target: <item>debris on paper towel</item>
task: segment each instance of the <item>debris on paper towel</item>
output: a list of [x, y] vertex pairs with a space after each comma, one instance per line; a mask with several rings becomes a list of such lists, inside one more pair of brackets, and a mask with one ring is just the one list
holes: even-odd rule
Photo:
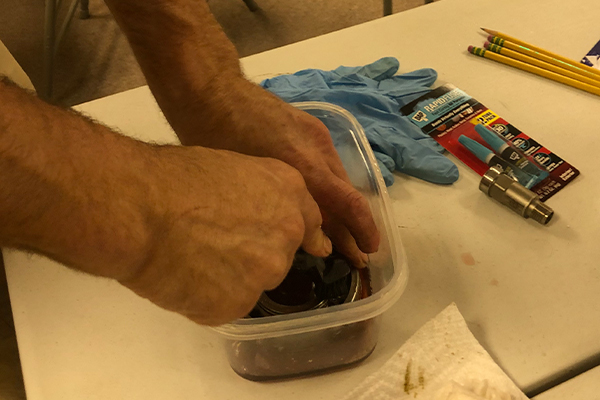
[[440, 400], [524, 400], [528, 398], [521, 391], [493, 360], [478, 342], [468, 328], [456, 305], [453, 303], [417, 331], [382, 368], [367, 378], [346, 396], [343, 400], [396, 400], [407, 399]]

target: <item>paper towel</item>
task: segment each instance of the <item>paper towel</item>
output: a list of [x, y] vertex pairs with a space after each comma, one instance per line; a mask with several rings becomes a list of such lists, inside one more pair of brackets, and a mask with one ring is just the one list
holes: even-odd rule
[[477, 341], [468, 328], [466, 323], [454, 302], [422, 327], [401, 347], [397, 353], [376, 372], [368, 377], [345, 397], [344, 400], [398, 400], [402, 399], [445, 400], [523, 400], [528, 399], [494, 361]]

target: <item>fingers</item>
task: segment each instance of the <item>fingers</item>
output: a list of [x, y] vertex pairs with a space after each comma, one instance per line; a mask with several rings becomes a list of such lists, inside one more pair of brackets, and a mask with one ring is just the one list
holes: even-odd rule
[[346, 67], [342, 66], [335, 69], [334, 72], [342, 76], [347, 76], [353, 74], [358, 74], [377, 81], [381, 81], [391, 77], [399, 70], [399, 62], [396, 58], [390, 57], [384, 57], [370, 64], [360, 67]]
[[366, 253], [372, 253], [377, 251], [379, 244], [379, 234], [367, 201], [356, 189], [331, 173], [326, 177], [315, 181], [311, 188], [311, 192], [318, 203], [331, 220], [335, 220], [346, 227], [350, 234], [354, 238], [359, 249]]
[[326, 257], [331, 254], [332, 250], [332, 243], [331, 241], [320, 228], [312, 232], [307, 232], [305, 236], [304, 240], [302, 244], [302, 248], [307, 252], [315, 256], [320, 257]]
[[[321, 229], [322, 219], [320, 208], [311, 195], [308, 189], [303, 176], [298, 170], [292, 167], [286, 166], [286, 171], [284, 177], [286, 185], [292, 194], [291, 197], [297, 200], [301, 217], [300, 224], [303, 225], [292, 230], [303, 235], [301, 245], [306, 252], [318, 257], [327, 257], [332, 251], [332, 244], [330, 240]], [[291, 255], [296, 251], [298, 246], [295, 246]], [[279, 167], [286, 164], [280, 163]], [[294, 224], [291, 220], [288, 224]], [[292, 229], [292, 226], [287, 227]]]
[[332, 186], [330, 194], [330, 202], [340, 205], [333, 210], [333, 214], [348, 230], [355, 240], [359, 248], [366, 253], [372, 253], [377, 251], [379, 244], [379, 233], [376, 226], [367, 200], [354, 188], [350, 184], [338, 179]]
[[323, 229], [336, 245], [336, 250], [346, 257], [354, 267], [359, 268], [366, 267], [368, 262], [368, 256], [359, 249], [354, 239], [348, 230], [341, 224], [334, 221], [336, 220], [329, 221], [326, 217]]
[[302, 211], [305, 228], [304, 237], [302, 243], [302, 247], [306, 252], [319, 257], [325, 257], [332, 253], [332, 244], [330, 240], [325, 234], [321, 228], [322, 222], [322, 217], [318, 205], [306, 189], [306, 194]]
[[[344, 235], [338, 232], [342, 229], [335, 229], [330, 236], [336, 244], [336, 248], [350, 258], [356, 261], [355, 266], [367, 257], [361, 250], [368, 253], [376, 252], [379, 244], [379, 233], [373, 219], [371, 211], [365, 198], [353, 187], [349, 177], [344, 167], [335, 150], [334, 151], [334, 156], [327, 160], [327, 164], [335, 176], [339, 179], [337, 183], [341, 189], [346, 194], [341, 196], [351, 203], [357, 203], [357, 208], [344, 207], [345, 212], [339, 213], [340, 209], [331, 213], [333, 217], [329, 224], [333, 223], [341, 228], [346, 227]], [[335, 219], [345, 222], [342, 224], [335, 223]], [[346, 254], [340, 247], [347, 249]], [[331, 235], [340, 235], [340, 237], [335, 237]], [[360, 256], [357, 255], [359, 251]]]

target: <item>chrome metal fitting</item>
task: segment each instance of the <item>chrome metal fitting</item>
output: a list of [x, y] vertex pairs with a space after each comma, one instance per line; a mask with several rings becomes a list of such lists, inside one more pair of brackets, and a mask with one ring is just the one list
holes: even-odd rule
[[478, 188], [487, 195], [493, 198], [525, 218], [531, 218], [541, 224], [547, 224], [553, 216], [554, 211], [540, 200], [539, 196], [516, 181], [497, 167], [492, 167], [483, 175]]
[[279, 286], [262, 294], [255, 307], [249, 315], [251, 317], [261, 317], [294, 313], [333, 306], [360, 300], [365, 290], [370, 296], [370, 279], [367, 273], [367, 287], [363, 287], [363, 279], [357, 269], [351, 267], [350, 263], [340, 254], [335, 251], [329, 256], [325, 258], [315, 257], [299, 249], [295, 255], [293, 263], [287, 275]]
[[[331, 305], [328, 298], [321, 299], [314, 293], [315, 286], [313, 283], [310, 288], [302, 288], [300, 284], [290, 292], [290, 291], [283, 296], [274, 296], [267, 292], [262, 294], [257, 304], [257, 308], [263, 316], [287, 314], [327, 307]], [[358, 270], [353, 269], [348, 277], [349, 283], [348, 295], [344, 298], [342, 304], [352, 302], [360, 299], [362, 288]], [[294, 283], [298, 283], [298, 277], [295, 276]]]

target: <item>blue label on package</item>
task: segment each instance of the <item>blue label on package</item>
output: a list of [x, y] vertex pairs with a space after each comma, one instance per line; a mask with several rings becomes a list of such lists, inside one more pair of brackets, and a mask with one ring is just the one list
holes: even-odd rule
[[[460, 113], [478, 103], [476, 100], [458, 88], [452, 88], [451, 90], [439, 97], [426, 98], [418, 102], [414, 108], [414, 112], [410, 113], [408, 116], [412, 121], [416, 125], [428, 134], [436, 129], [447, 121], [459, 115]], [[446, 87], [451, 87], [451, 85], [446, 85]], [[436, 94], [433, 90], [432, 94]]]

